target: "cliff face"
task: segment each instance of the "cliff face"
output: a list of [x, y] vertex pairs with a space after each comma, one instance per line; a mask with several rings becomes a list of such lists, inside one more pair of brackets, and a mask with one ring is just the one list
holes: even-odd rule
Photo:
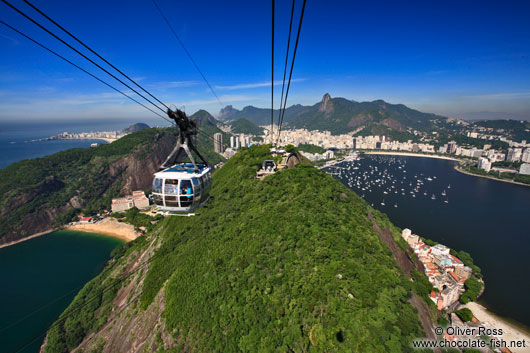
[[109, 181], [122, 178], [123, 183], [120, 191], [122, 195], [130, 194], [135, 190], [141, 190], [150, 189], [153, 179], [153, 173], [158, 172], [160, 166], [174, 147], [175, 139], [173, 135], [169, 134], [164, 134], [152, 147], [152, 151], [148, 152], [146, 147], [141, 148], [131, 155], [126, 156], [111, 164], [108, 169]]
[[[174, 136], [168, 133], [145, 134], [145, 142], [140, 138], [138, 143], [124, 149], [125, 153], [121, 150], [101, 153], [97, 149], [108, 150], [111, 146], [105, 145], [76, 154], [72, 152], [66, 152], [23, 163], [16, 163], [0, 174], [0, 181], [6, 192], [0, 195], [0, 218], [5, 219], [0, 225], [0, 244], [9, 243], [52, 228], [56, 225], [60, 217], [75, 209], [81, 209], [98, 199], [107, 204], [106, 208], [110, 208], [110, 201], [112, 197], [129, 194], [134, 190], [150, 189], [153, 175], [174, 146]], [[33, 168], [40, 168], [34, 182], [29, 180], [26, 185], [16, 185], [17, 182], [24, 183], [24, 174], [27, 174], [32, 163], [38, 164]], [[112, 144], [123, 144], [120, 139]], [[80, 163], [78, 159], [86, 159]]]

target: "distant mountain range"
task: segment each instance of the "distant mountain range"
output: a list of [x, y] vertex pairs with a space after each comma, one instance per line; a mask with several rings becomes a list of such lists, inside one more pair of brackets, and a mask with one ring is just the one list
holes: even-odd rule
[[[408, 128], [423, 131], [430, 131], [434, 129], [433, 120], [446, 120], [446, 117], [422, 112], [409, 108], [402, 104], [391, 104], [381, 100], [369, 102], [358, 102], [339, 97], [333, 98], [326, 92], [321, 101], [311, 106], [293, 105], [286, 109], [284, 120], [285, 125], [291, 128], [305, 128], [309, 130], [326, 130], [336, 134], [346, 133], [359, 130], [361, 134], [383, 133], [390, 131], [405, 132]], [[245, 107], [241, 110], [235, 109], [230, 105], [220, 111], [218, 118], [226, 122], [244, 118], [258, 125], [270, 125], [270, 109], [250, 106]], [[278, 110], [274, 110], [275, 122], [278, 116]]]

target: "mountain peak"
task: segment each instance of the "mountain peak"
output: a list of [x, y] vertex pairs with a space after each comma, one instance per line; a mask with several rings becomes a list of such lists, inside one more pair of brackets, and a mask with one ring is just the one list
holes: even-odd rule
[[150, 128], [149, 125], [148, 125], [144, 123], [138, 123], [131, 125], [121, 131], [128, 133], [133, 133], [141, 130]]
[[228, 105], [226, 106], [220, 110], [218, 117], [219, 119], [224, 120], [232, 118], [234, 114], [240, 112], [231, 105]]
[[327, 114], [332, 113], [333, 111], [333, 105], [330, 94], [329, 93], [325, 93], [323, 97], [319, 108], [319, 112], [323, 112]]
[[205, 110], [200, 110], [196, 112], [189, 118], [196, 122], [198, 126], [202, 126], [205, 122], [211, 125], [216, 125], [216, 120], [210, 113]]

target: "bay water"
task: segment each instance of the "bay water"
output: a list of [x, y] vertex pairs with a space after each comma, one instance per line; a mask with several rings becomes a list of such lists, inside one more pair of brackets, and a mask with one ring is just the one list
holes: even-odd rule
[[0, 352], [22, 352], [26, 353], [37, 352], [45, 336], [45, 332], [71, 302], [80, 289], [90, 280], [99, 274], [108, 260], [113, 249], [122, 244], [122, 240], [102, 235], [62, 230], [35, 238], [7, 247], [0, 249]]
[[[530, 306], [528, 302], [530, 283], [528, 272], [530, 268], [530, 230], [528, 219], [530, 208], [530, 187], [482, 178], [461, 173], [454, 169], [457, 162], [448, 160], [421, 157], [367, 155], [352, 164], [343, 163], [338, 166], [351, 169], [329, 169], [345, 184], [361, 196], [375, 208], [387, 214], [391, 221], [400, 228], [409, 228], [416, 234], [443, 244], [458, 251], [463, 250], [470, 253], [476, 264], [481, 268], [485, 283], [485, 291], [479, 302], [495, 313], [530, 327]], [[414, 192], [418, 179], [423, 180], [418, 192]]]

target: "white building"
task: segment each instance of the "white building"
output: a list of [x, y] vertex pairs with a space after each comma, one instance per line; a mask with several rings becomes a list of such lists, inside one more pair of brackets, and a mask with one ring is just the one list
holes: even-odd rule
[[240, 148], [241, 146], [241, 141], [239, 137], [240, 136], [231, 136], [230, 139], [230, 147], [234, 150], [236, 150]]
[[444, 245], [440, 244], [434, 245], [436, 246], [431, 247], [431, 252], [433, 256], [448, 256], [450, 251], [450, 249]]
[[481, 157], [480, 157], [478, 162], [477, 167], [486, 171], [487, 172], [489, 172], [491, 169], [491, 163], [487, 158]]
[[213, 135], [214, 141], [214, 151], [217, 153], [221, 154], [223, 151], [223, 146], [222, 135], [221, 133], [217, 133]]
[[526, 148], [523, 153], [521, 159], [522, 162], [526, 163], [530, 163], [530, 148]]
[[483, 151], [483, 150], [475, 148], [474, 147], [471, 151], [471, 155], [470, 157], [474, 158], [478, 158], [482, 155]]
[[132, 195], [121, 198], [112, 199], [112, 204], [111, 206], [112, 212], [118, 212], [125, 211], [133, 207], [137, 207], [138, 209], [149, 208], [149, 199], [145, 195], [144, 191], [133, 191]]
[[530, 164], [528, 163], [523, 163], [520, 167], [519, 173], [525, 175], [530, 175]]
[[517, 162], [521, 159], [522, 153], [522, 149], [520, 148], [516, 148], [512, 149], [509, 149], [508, 151], [506, 160], [510, 162]]

